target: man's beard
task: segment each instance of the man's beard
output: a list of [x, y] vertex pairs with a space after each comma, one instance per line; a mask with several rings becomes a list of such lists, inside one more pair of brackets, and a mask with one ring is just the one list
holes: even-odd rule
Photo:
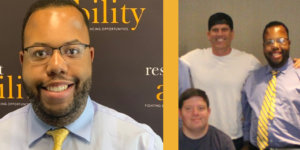
[[91, 88], [92, 79], [90, 77], [81, 84], [83, 85], [79, 87], [79, 83], [77, 78], [75, 81], [75, 91], [73, 97], [74, 98], [71, 104], [62, 110], [58, 111], [60, 112], [55, 112], [46, 108], [43, 104], [41, 100], [41, 96], [40, 89], [41, 91], [41, 86], [37, 86], [37, 94], [34, 93], [32, 89], [23, 82], [24, 88], [30, 101], [32, 105], [32, 107], [35, 113], [41, 120], [50, 125], [58, 127], [62, 127], [67, 125], [75, 121], [81, 114], [86, 106], [88, 94]]
[[264, 53], [264, 55], [269, 65], [273, 68], [279, 68], [283, 66], [283, 65], [287, 63], [289, 56], [289, 50], [281, 50], [282, 52], [282, 59], [281, 61], [277, 63], [278, 62], [273, 62], [269, 55], [269, 53]]

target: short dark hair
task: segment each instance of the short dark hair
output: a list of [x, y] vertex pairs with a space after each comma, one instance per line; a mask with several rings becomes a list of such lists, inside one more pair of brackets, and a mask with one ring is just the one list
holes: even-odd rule
[[208, 30], [210, 30], [214, 25], [219, 24], [226, 24], [231, 28], [229, 29], [233, 30], [233, 23], [232, 18], [228, 15], [222, 12], [217, 12], [219, 13], [216, 13], [210, 16], [208, 23]]
[[276, 26], [283, 26], [285, 29], [287, 33], [288, 39], [289, 37], [289, 31], [286, 25], [283, 23], [279, 21], [272, 21], [268, 23], [265, 27], [263, 33], [263, 39], [264, 41], [264, 37], [268, 28]]
[[209, 106], [209, 101], [208, 97], [205, 92], [205, 91], [195, 88], [190, 88], [186, 90], [180, 95], [179, 100], [179, 108], [181, 109], [183, 106], [184, 101], [190, 98], [195, 96], [199, 96], [203, 98], [207, 105], [208, 108]]
[[87, 17], [86, 14], [83, 9], [82, 9], [72, 0], [37, 0], [36, 2], [32, 4], [27, 12], [23, 21], [22, 30], [22, 48], [24, 48], [24, 34], [25, 28], [27, 24], [28, 20], [32, 14], [38, 10], [50, 7], [58, 7], [67, 6], [71, 6], [77, 9], [82, 15], [85, 23], [88, 30], [88, 35], [89, 33], [89, 22]]

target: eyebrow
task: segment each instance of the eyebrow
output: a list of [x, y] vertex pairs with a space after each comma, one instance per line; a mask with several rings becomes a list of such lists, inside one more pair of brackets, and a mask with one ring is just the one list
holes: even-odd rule
[[[36, 42], [32, 45], [27, 47], [40, 46], [51, 47], [50, 44], [40, 42]], [[75, 40], [68, 41], [62, 44], [62, 45], [66, 45], [75, 44], [82, 43], [77, 39], [73, 39]]]

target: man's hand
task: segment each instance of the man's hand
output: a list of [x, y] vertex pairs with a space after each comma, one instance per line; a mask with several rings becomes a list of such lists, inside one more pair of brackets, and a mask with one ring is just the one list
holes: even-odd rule
[[295, 58], [293, 59], [294, 65], [293, 63], [294, 68], [300, 68], [300, 58]]

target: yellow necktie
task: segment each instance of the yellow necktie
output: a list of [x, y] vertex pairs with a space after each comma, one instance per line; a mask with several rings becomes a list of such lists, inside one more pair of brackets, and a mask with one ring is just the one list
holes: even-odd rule
[[272, 120], [274, 116], [275, 108], [276, 89], [276, 76], [278, 72], [276, 71], [272, 71], [272, 78], [269, 82], [268, 86], [266, 90], [262, 106], [261, 107], [260, 114], [258, 122], [257, 137], [257, 144], [260, 150], [262, 150], [268, 147], [268, 128], [269, 120]]
[[62, 148], [62, 144], [65, 139], [69, 133], [69, 131], [65, 128], [58, 128], [60, 129], [51, 130], [47, 131], [47, 134], [52, 136], [54, 143], [54, 145], [53, 150], [61, 150]]

